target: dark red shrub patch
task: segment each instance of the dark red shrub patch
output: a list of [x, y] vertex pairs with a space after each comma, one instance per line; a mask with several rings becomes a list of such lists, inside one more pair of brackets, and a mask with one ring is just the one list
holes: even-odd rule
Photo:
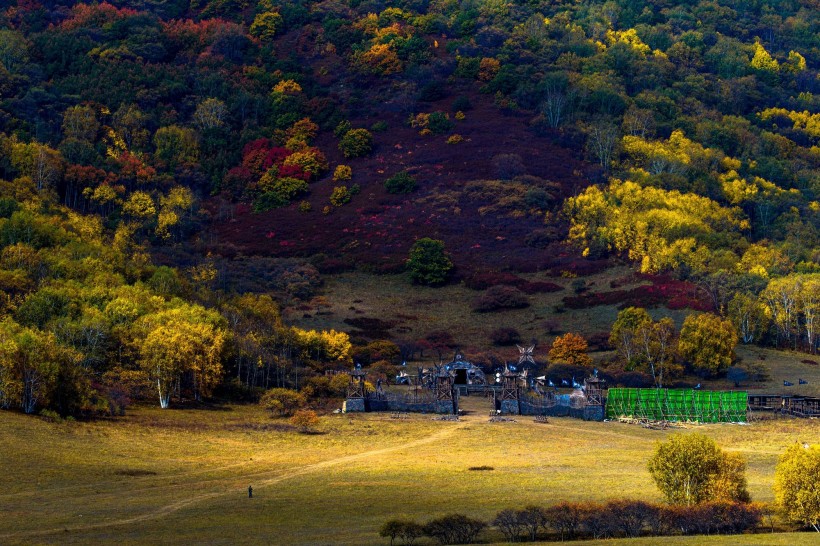
[[614, 290], [606, 292], [593, 292], [563, 298], [564, 305], [569, 308], [578, 309], [593, 307], [601, 305], [617, 305], [621, 309], [631, 306], [649, 308], [664, 306], [670, 309], [691, 309], [701, 311], [712, 311], [712, 306], [698, 291], [694, 285], [688, 282], [675, 280], [665, 276], [658, 276], [640, 275], [641, 279], [650, 280], [653, 284], [638, 287], [627, 290]]
[[527, 282], [513, 274], [505, 272], [477, 272], [464, 279], [465, 286], [474, 290], [485, 290], [491, 287], [501, 285], [506, 285], [515, 286], [522, 282]]
[[507, 346], [518, 343], [521, 339], [519, 332], [515, 328], [503, 327], [494, 330], [490, 333], [490, 337], [494, 345]]
[[554, 283], [542, 281], [528, 281], [516, 275], [506, 272], [476, 272], [464, 278], [464, 283], [466, 287], [475, 290], [485, 290], [494, 286], [506, 285], [514, 287], [528, 294], [555, 292], [563, 289], [561, 286]]
[[543, 281], [526, 282], [526, 281], [516, 287], [528, 294], [557, 292], [563, 290], [563, 287], [554, 283]]
[[607, 351], [612, 349], [612, 347], [609, 343], [609, 332], [597, 332], [588, 336], [587, 339], [591, 350], [602, 351]]
[[473, 310], [480, 312], [490, 312], [505, 309], [515, 309], [528, 307], [529, 303], [525, 294], [516, 288], [510, 286], [501, 285], [491, 287], [483, 294], [475, 299], [473, 303]]

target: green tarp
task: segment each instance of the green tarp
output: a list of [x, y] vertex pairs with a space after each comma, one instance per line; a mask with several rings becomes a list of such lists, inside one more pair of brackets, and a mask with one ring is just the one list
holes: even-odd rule
[[682, 421], [708, 423], [731, 422], [745, 422], [747, 409], [747, 391], [706, 391], [687, 389], [652, 389], [612, 388], [608, 390], [606, 405], [606, 417], [610, 419], [622, 417], [641, 418], [653, 420]]

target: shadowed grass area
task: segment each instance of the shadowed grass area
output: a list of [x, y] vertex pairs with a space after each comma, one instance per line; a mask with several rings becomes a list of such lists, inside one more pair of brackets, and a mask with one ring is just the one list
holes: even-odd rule
[[[406, 275], [374, 275], [357, 272], [326, 276], [323, 296], [303, 308], [289, 310], [286, 314], [288, 320], [304, 328], [352, 330], [344, 319], [367, 317], [393, 322], [392, 334], [399, 338], [418, 339], [435, 330], [446, 330], [452, 333], [457, 343], [485, 350], [491, 347], [491, 331], [499, 327], [512, 327], [518, 330], [523, 340], [538, 339], [543, 347], [558, 334], [568, 332], [581, 332], [587, 335], [598, 332], [608, 332], [617, 316], [618, 310], [615, 304], [556, 312], [563, 308], [562, 298], [572, 294], [571, 280], [542, 273], [520, 275], [528, 281], [545, 281], [564, 286], [564, 291], [528, 294], [529, 307], [521, 309], [508, 309], [491, 313], [478, 313], [473, 310], [473, 300], [484, 292], [469, 289], [460, 283], [434, 288], [412, 285]], [[626, 267], [614, 267], [604, 272], [584, 277], [584, 281], [594, 290], [608, 291], [611, 281], [622, 278], [631, 279], [631, 269]], [[674, 316], [680, 325], [686, 312], [662, 310], [661, 316]], [[643, 284], [633, 279], [623, 282], [622, 287], [630, 288]], [[553, 322], [556, 329], [550, 334], [547, 322]]]
[[[221, 411], [167, 410], [136, 408], [124, 419], [113, 422], [55, 424], [8, 412], [0, 420], [0, 456], [5, 470], [0, 477], [0, 543], [60, 542], [181, 543], [381, 544], [377, 529], [388, 519], [402, 517], [422, 521], [451, 512], [461, 512], [489, 520], [501, 509], [559, 502], [624, 498], [661, 500], [644, 466], [656, 443], [670, 433], [619, 423], [593, 423], [556, 417], [541, 425], [524, 416], [510, 423], [487, 423], [483, 400], [472, 398], [466, 405], [475, 410], [460, 422], [439, 422], [418, 414], [400, 422], [379, 414], [326, 416], [321, 420], [322, 435], [302, 435], [289, 430], [253, 406], [227, 406]], [[792, 442], [820, 437], [820, 422], [786, 420], [757, 423], [749, 426], [721, 425], [697, 427], [727, 449], [744, 453], [749, 458], [748, 485], [754, 500], [769, 500], [777, 456]], [[247, 499], [247, 485], [254, 486], [254, 499]], [[470, 468], [490, 466], [493, 471], [475, 472]]]

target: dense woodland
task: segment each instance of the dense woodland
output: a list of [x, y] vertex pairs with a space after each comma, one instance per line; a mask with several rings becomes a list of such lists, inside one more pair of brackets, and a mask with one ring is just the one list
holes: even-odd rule
[[[420, 350], [448, 346], [446, 332], [425, 340], [353, 339], [347, 333], [308, 331], [282, 323], [279, 306], [316, 295], [323, 274], [356, 265], [366, 271], [396, 273], [410, 256], [413, 282], [458, 282], [469, 275], [464, 245], [421, 223], [405, 234], [361, 221], [378, 213], [365, 208], [364, 192], [373, 192], [384, 208], [433, 209], [450, 218], [467, 209], [509, 233], [529, 255], [572, 247], [578, 260], [634, 263], [640, 272], [698, 286], [705, 299], [696, 306], [730, 322], [739, 341], [816, 352], [820, 343], [820, 72], [820, 5], [814, 0], [611, 1], [376, 0], [114, 0], [110, 1], [16, 0], [0, 13], [0, 406], [32, 413], [45, 409], [72, 416], [117, 413], [136, 397], [199, 400], [220, 389], [229, 396], [247, 396], [248, 389], [297, 386], [318, 397], [341, 392], [323, 373], [358, 360], [390, 367]], [[432, 184], [423, 157], [400, 167], [378, 163], [398, 132], [457, 157], [468, 139], [460, 132], [480, 104], [491, 105], [479, 114], [501, 125], [524, 119], [527, 139], [563, 148], [580, 166], [572, 180], [534, 171], [514, 150], [499, 150], [489, 171]], [[310, 244], [278, 239], [263, 251], [212, 242], [213, 234], [241, 212], [306, 233], [331, 224], [336, 233], [365, 229], [394, 245], [391, 266], [383, 270], [335, 234]], [[664, 326], [641, 330], [635, 321], [612, 334], [621, 368], [698, 368], [691, 337], [669, 351]], [[414, 256], [410, 248], [416, 238], [431, 236], [434, 256]], [[630, 330], [627, 348], [642, 334], [646, 351], [625, 354], [623, 332]], [[497, 264], [483, 264], [481, 272], [499, 273]], [[500, 292], [501, 308], [513, 296]]]

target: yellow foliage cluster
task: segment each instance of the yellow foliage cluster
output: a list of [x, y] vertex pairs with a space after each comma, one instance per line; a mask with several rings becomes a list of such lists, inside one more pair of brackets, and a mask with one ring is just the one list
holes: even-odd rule
[[398, 73], [402, 71], [403, 66], [396, 52], [392, 48], [390, 44], [374, 44], [371, 48], [363, 52], [356, 52], [353, 54], [352, 61], [355, 68], [361, 72], [369, 74], [389, 75]]
[[273, 89], [273, 93], [277, 94], [288, 95], [299, 95], [302, 91], [300, 84], [293, 80], [289, 79], [286, 79], [279, 82], [275, 85]]
[[754, 54], [750, 63], [751, 67], [757, 70], [768, 72], [778, 72], [780, 68], [779, 64], [768, 52], [758, 40], [753, 46]]
[[350, 166], [339, 164], [335, 169], [333, 175], [333, 181], [349, 181], [352, 177], [352, 170]]
[[655, 272], [675, 268], [684, 264], [695, 270], [702, 270], [710, 257], [710, 236], [717, 233], [729, 237], [736, 231], [748, 229], [749, 225], [740, 209], [723, 207], [713, 200], [704, 197], [651, 187], [642, 187], [635, 182], [612, 179], [607, 189], [591, 186], [581, 194], [566, 201], [564, 211], [570, 222], [569, 240], [584, 247], [587, 255], [593, 246], [627, 253], [630, 259], [640, 262], [642, 272]]
[[289, 155], [284, 161], [284, 165], [291, 165], [300, 166], [304, 172], [308, 173], [312, 176], [317, 176], [328, 169], [329, 165], [325, 156], [318, 148], [308, 147], [302, 150]]
[[479, 67], [478, 80], [487, 82], [493, 80], [500, 70], [501, 64], [499, 60], [492, 58], [485, 57], [480, 60]]
[[789, 119], [793, 124], [794, 129], [802, 131], [811, 136], [816, 138], [820, 138], [820, 114], [813, 114], [808, 111], [797, 112], [788, 110], [784, 108], [768, 108], [757, 114], [761, 120], [766, 121], [776, 117]]
[[666, 141], [651, 141], [636, 135], [625, 135], [622, 139], [623, 150], [628, 154], [635, 165], [644, 168], [651, 174], [655, 175], [663, 173], [684, 174], [691, 168], [709, 171], [718, 169], [722, 165], [725, 155], [719, 150], [704, 147], [700, 144], [687, 138], [681, 130], [675, 130]]
[[643, 55], [650, 54], [651, 48], [642, 41], [634, 28], [631, 28], [623, 31], [608, 29], [605, 37], [607, 45], [611, 46], [617, 43], [623, 43], [628, 45]]
[[334, 330], [325, 331], [305, 330], [294, 327], [292, 330], [297, 343], [302, 348], [304, 358], [311, 358], [315, 360], [330, 360], [344, 362], [349, 362], [352, 345], [348, 334], [343, 332], [338, 332]]

